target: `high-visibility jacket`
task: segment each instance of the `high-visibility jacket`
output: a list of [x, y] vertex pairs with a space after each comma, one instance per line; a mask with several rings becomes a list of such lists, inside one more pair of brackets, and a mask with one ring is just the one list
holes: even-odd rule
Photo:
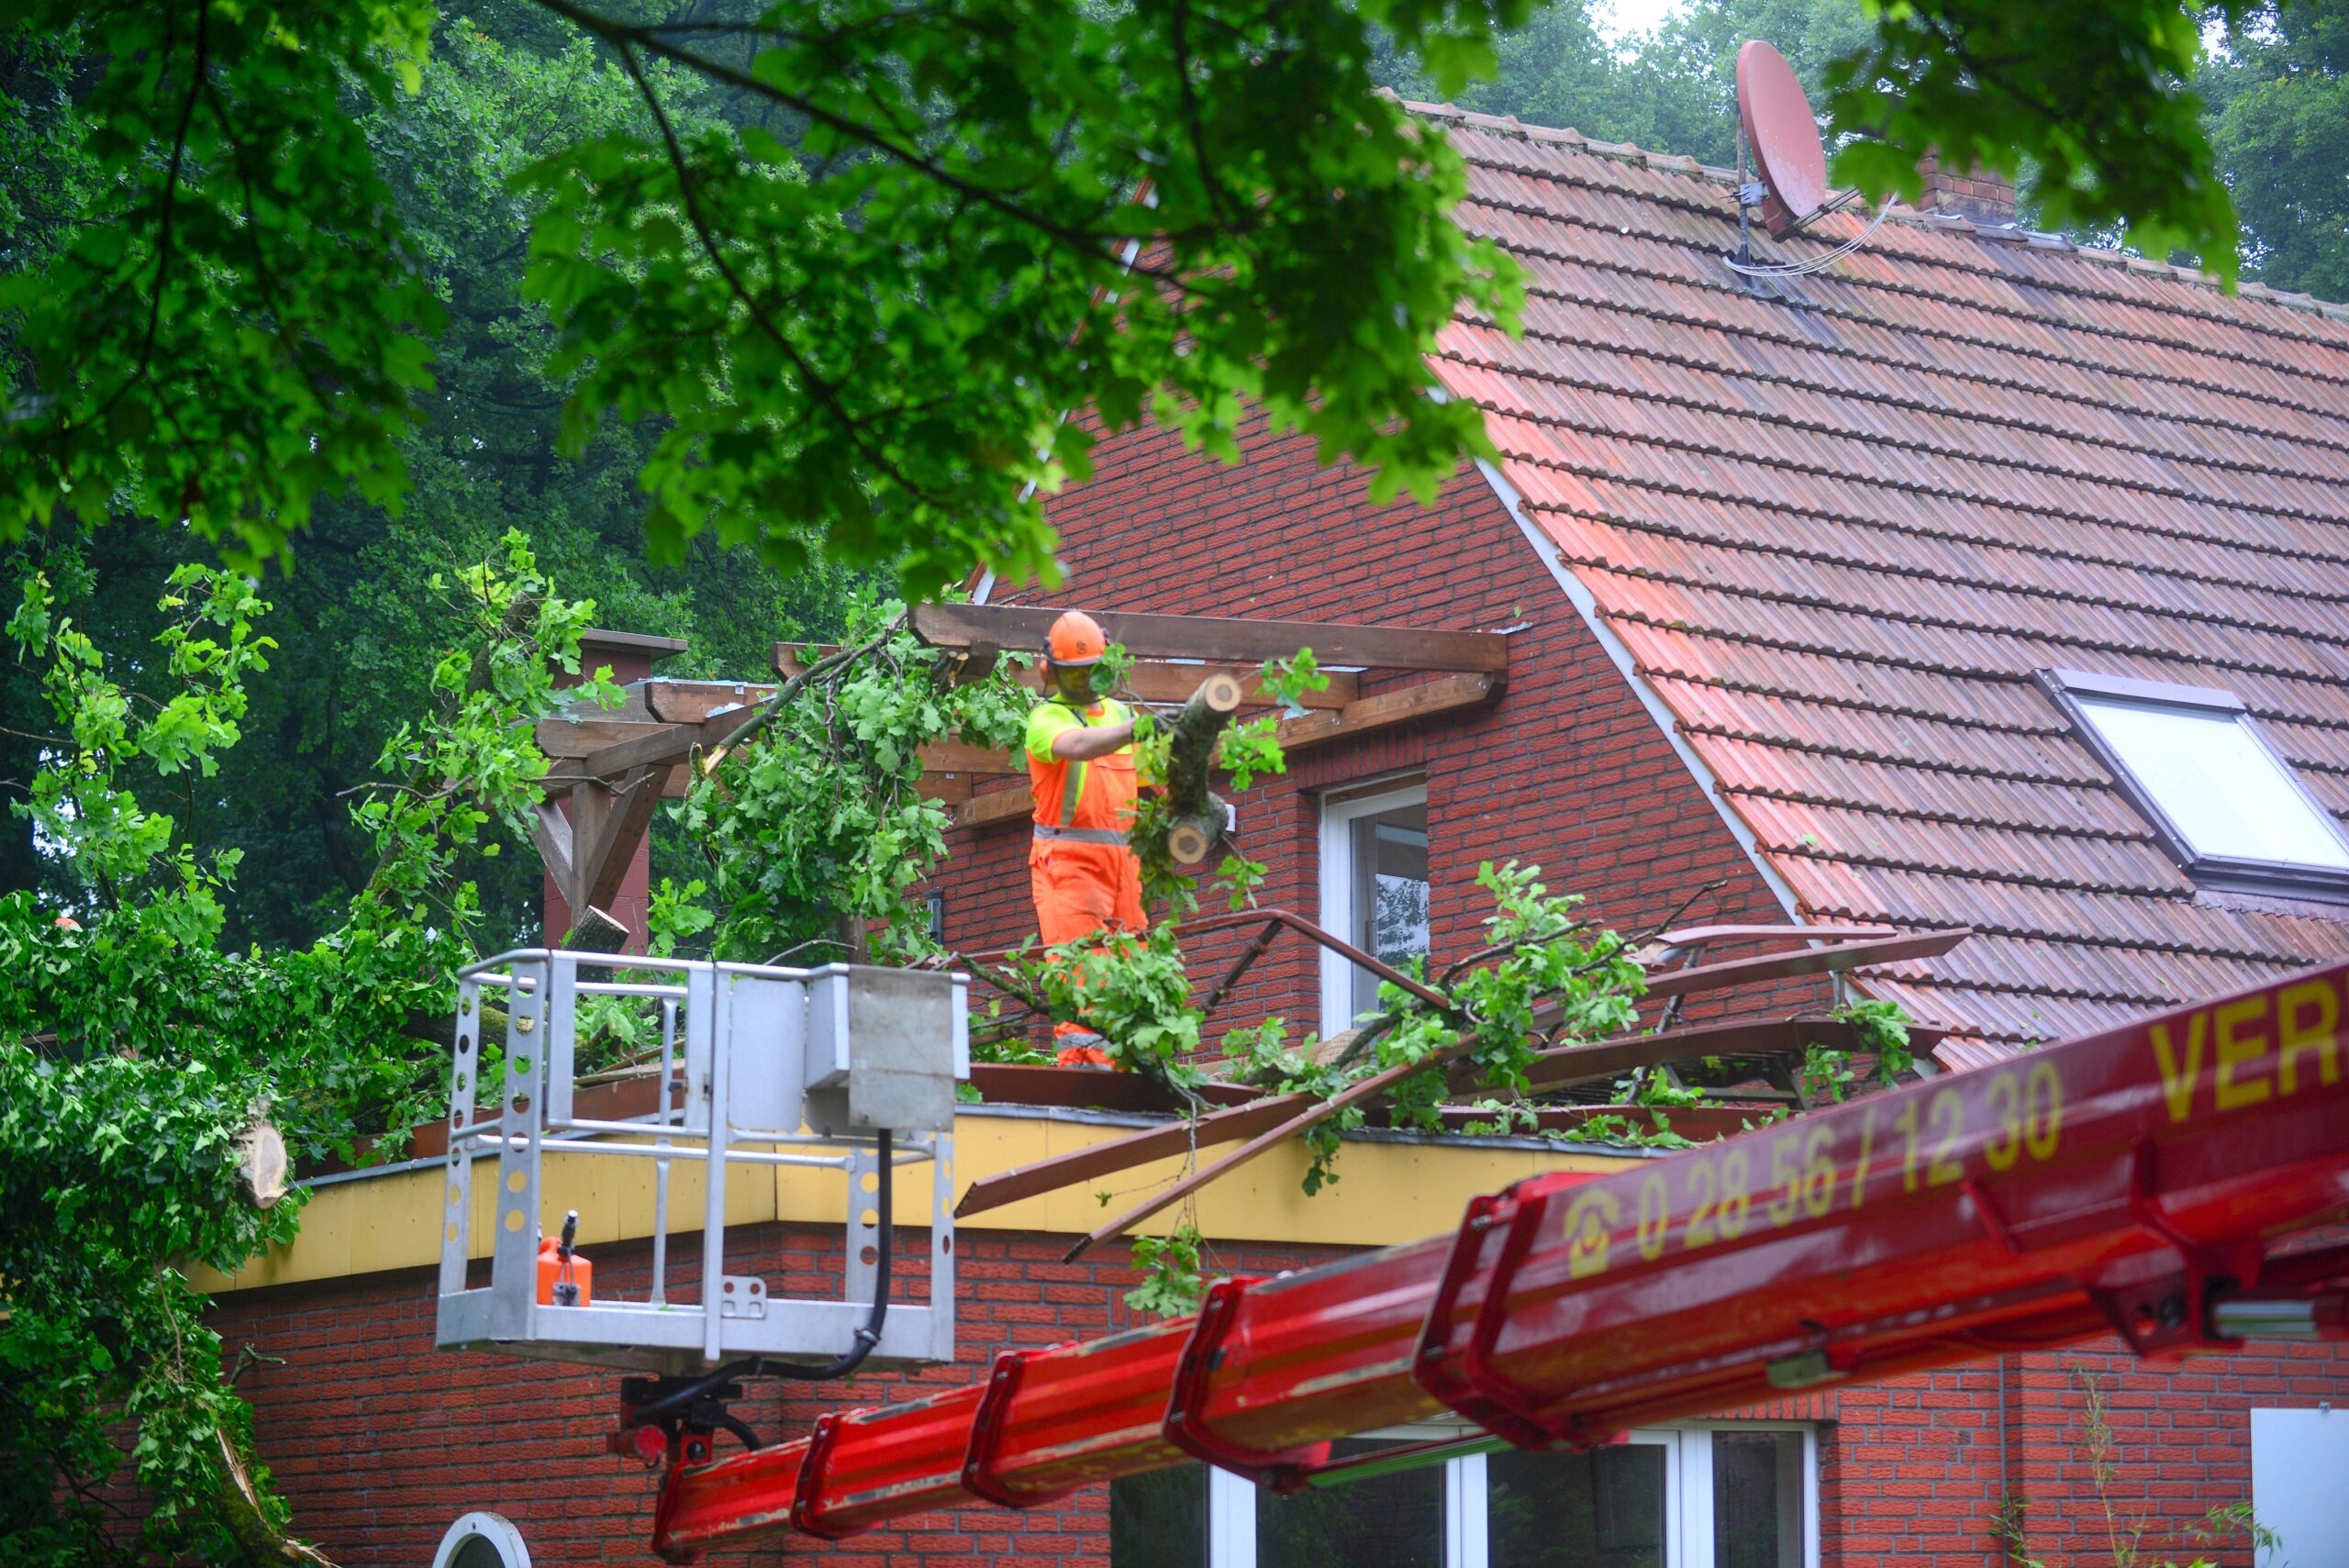
[[1052, 754], [1055, 737], [1074, 728], [1125, 723], [1132, 717], [1129, 707], [1114, 699], [1103, 698], [1083, 711], [1057, 699], [1046, 699], [1031, 711], [1026, 731], [1026, 748], [1031, 782], [1033, 822], [1041, 827], [1121, 833], [1130, 826], [1139, 787], [1134, 747], [1130, 743], [1107, 755], [1083, 761], [1065, 761]]

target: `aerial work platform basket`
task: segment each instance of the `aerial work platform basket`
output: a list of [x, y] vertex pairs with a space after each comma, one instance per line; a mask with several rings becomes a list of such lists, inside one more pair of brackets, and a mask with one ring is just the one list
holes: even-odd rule
[[[530, 948], [499, 954], [460, 974], [436, 1340], [441, 1346], [680, 1374], [749, 1357], [831, 1358], [850, 1349], [886, 1297], [896, 1173], [929, 1166], [927, 1299], [889, 1303], [869, 1357], [874, 1366], [948, 1362], [954, 1356], [952, 1132], [956, 1084], [969, 1077], [966, 975], [838, 964], [807, 970]], [[740, 1214], [746, 1181], [777, 1184], [778, 1168], [837, 1173], [845, 1205], [840, 1296], [825, 1299], [780, 1296], [726, 1231], [730, 1184]], [[635, 1208], [650, 1188], [650, 1287], [633, 1300], [610, 1295], [611, 1262], [592, 1293], [541, 1288], [540, 1256], [582, 1194], [607, 1188], [616, 1168], [644, 1173], [623, 1184], [623, 1207]], [[599, 1119], [576, 1113], [575, 1082], [583, 1009], [614, 997], [658, 1026], [655, 1108], [631, 1119]], [[670, 1240], [675, 1230], [700, 1232], [698, 1261], [673, 1272]], [[484, 1023], [503, 1005], [502, 1042], [484, 1040]], [[485, 1283], [469, 1279], [477, 1251], [488, 1255]], [[494, 1192], [476, 1210], [477, 1163]], [[475, 1224], [495, 1228], [477, 1247]]]

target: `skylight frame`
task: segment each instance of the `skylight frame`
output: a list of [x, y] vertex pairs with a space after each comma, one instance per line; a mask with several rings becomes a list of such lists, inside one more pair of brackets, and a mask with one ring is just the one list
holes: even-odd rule
[[2194, 710], [2227, 716], [2263, 754], [2347, 855], [2349, 832], [2308, 786], [2299, 769], [2277, 748], [2244, 702], [2231, 691], [2064, 669], [2041, 669], [2034, 678], [2152, 829], [2164, 850], [2197, 884], [2217, 890], [2349, 901], [2349, 869], [2313, 863], [2208, 853], [2197, 849], [2184, 828], [2139, 778], [2077, 698], [2091, 697], [2156, 708]]

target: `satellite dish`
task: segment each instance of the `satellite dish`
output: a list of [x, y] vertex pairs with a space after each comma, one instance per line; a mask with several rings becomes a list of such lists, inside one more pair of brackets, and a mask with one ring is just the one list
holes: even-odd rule
[[1776, 234], [1816, 217], [1827, 195], [1825, 156], [1815, 117], [1796, 73], [1781, 53], [1767, 42], [1756, 39], [1743, 43], [1737, 57], [1735, 73], [1741, 123], [1769, 199], [1761, 208], [1763, 221]]

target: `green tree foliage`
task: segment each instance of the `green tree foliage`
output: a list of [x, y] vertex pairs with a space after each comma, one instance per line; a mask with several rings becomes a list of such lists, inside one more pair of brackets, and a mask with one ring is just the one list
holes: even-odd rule
[[[1868, 133], [1842, 144], [1833, 172], [1876, 195], [1893, 191], [1912, 199], [1921, 191], [1917, 164], [1935, 149], [1953, 166], [1979, 165], [2015, 178], [2046, 225], [2087, 229], [2126, 225], [2134, 243], [2157, 255], [2184, 249], [2224, 278], [2237, 272], [2236, 217], [2189, 85], [2201, 54], [2203, 13], [2168, 0], [2071, 0], [2058, 6], [2016, 6], [2001, 0], [1915, 0], [1876, 11], [1876, 34], [1866, 48], [1829, 65], [1827, 112], [1837, 125]], [[2229, 0], [2213, 10], [2230, 21], [2249, 14], [2247, 0]]]
[[[542, 0], [636, 89], [635, 117], [546, 148], [522, 188], [537, 201], [529, 285], [562, 333], [559, 372], [577, 375], [565, 435], [582, 445], [611, 412], [662, 423], [638, 479], [653, 498], [656, 555], [707, 529], [790, 561], [811, 527], [836, 559], [897, 566], [926, 589], [984, 560], [1013, 572], [1051, 570], [1038, 485], [1084, 472], [1088, 435], [1063, 415], [1090, 406], [1119, 425], [1155, 412], [1211, 450], [1229, 450], [1242, 395], [1421, 494], [1482, 442], [1470, 409], [1432, 399], [1420, 346], [1464, 296], [1506, 314], [1511, 294], [1496, 256], [1446, 221], [1461, 164], [1371, 90], [1369, 28], [1378, 24], [1456, 83], [1526, 0], [1394, 0], [1270, 9], [1234, 1], [1107, 10], [1070, 0], [978, 0], [943, 11], [870, 4], [651, 22]], [[82, 139], [117, 207], [0, 293], [36, 390], [0, 455], [0, 528], [124, 510], [187, 524], [244, 560], [281, 555], [324, 494], [390, 497], [407, 483], [397, 439], [420, 415], [428, 348], [446, 315], [362, 126], [421, 83], [433, 9], [414, 0], [334, 6], [309, 0], [217, 10], [216, 0], [127, 0], [110, 6], [31, 6], [34, 27], [81, 28], [97, 70]], [[696, 118], [695, 95], [717, 88], [756, 115], [719, 126]]]
[[[562, 599], [516, 538], [445, 584], [460, 639], [430, 668], [428, 705], [386, 743], [376, 768], [386, 782], [353, 811], [375, 867], [332, 931], [306, 947], [229, 950], [222, 940], [239, 854], [197, 852], [162, 806], [173, 779], [210, 773], [241, 739], [244, 685], [273, 651], [253, 585], [217, 569], [184, 564], [171, 574], [153, 663], [168, 673], [169, 696], [156, 702], [123, 685], [39, 573], [27, 575], [6, 629], [17, 659], [36, 669], [50, 740], [28, 801], [17, 802], [83, 887], [78, 920], [19, 890], [0, 901], [0, 1269], [8, 1311], [0, 1320], [0, 1529], [13, 1562], [300, 1560], [306, 1551], [283, 1540], [286, 1512], [251, 1453], [250, 1413], [224, 1380], [219, 1347], [182, 1271], [192, 1262], [232, 1271], [269, 1242], [291, 1240], [298, 1200], [262, 1214], [240, 1198], [232, 1140], [263, 1106], [299, 1156], [351, 1151], [366, 1133], [395, 1152], [409, 1126], [439, 1112], [453, 971], [473, 957], [482, 912], [466, 873], [494, 821], [521, 817], [540, 797], [547, 763], [530, 739], [530, 721], [551, 710], [594, 606]], [[126, 1468], [144, 1507], [128, 1531], [113, 1515]]]
[[946, 810], [917, 793], [922, 745], [946, 738], [997, 749], [1016, 745], [1033, 695], [999, 672], [964, 681], [957, 660], [918, 642], [907, 626], [902, 603], [859, 606], [850, 619], [851, 644], [780, 688], [715, 766], [706, 766], [673, 815], [701, 862], [697, 879], [685, 889], [668, 882], [655, 907], [662, 938], [707, 931], [706, 949], [723, 959], [755, 962], [790, 952], [801, 962], [829, 962], [848, 947], [885, 961], [912, 962], [936, 950], [914, 890], [945, 855]]
[[2349, 5], [2340, 0], [2295, 0], [2261, 9], [2228, 34], [2224, 50], [2206, 66], [2200, 83], [2215, 111], [2213, 140], [2244, 225], [2246, 268], [2267, 284], [2349, 302]]
[[[1425, 494], [1484, 439], [1468, 406], [1432, 400], [1421, 348], [1461, 301], [1508, 318], [1514, 273], [1446, 220], [1464, 177], [1458, 160], [1371, 89], [1383, 59], [1449, 96], [1497, 64], [1496, 47], [1533, 14], [1528, 0], [1328, 0], [1270, 8], [1249, 0], [952, 0], [943, 9], [867, 0], [662, 16], [538, 0], [519, 30], [583, 88], [574, 132], [540, 138], [521, 162], [482, 157], [529, 215], [529, 295], [552, 318], [566, 449], [585, 451], [616, 417], [650, 439], [635, 468], [660, 560], [706, 532], [792, 565], [808, 553], [901, 569], [921, 592], [983, 562], [1051, 575], [1041, 495], [1087, 471], [1087, 407], [1116, 427], [1153, 416], [1224, 455], [1250, 402], [1375, 472], [1378, 488]], [[414, 482], [405, 439], [433, 407], [431, 350], [454, 303], [368, 128], [423, 87], [438, 13], [426, 0], [292, 0], [225, 7], [217, 0], [41, 1], [20, 8], [9, 61], [10, 206], [72, 183], [74, 211], [8, 253], [0, 306], [17, 392], [0, 453], [0, 534], [128, 514], [186, 526], [241, 560], [280, 557], [327, 496], [392, 501]], [[2127, 220], [2146, 246], [2185, 245], [2231, 267], [2235, 218], [2188, 91], [2201, 21], [2175, 0], [2090, 0], [2057, 6], [1921, 0], [1877, 8], [1824, 72], [1830, 113], [1854, 130], [1837, 167], [1873, 194], [1909, 189], [1927, 149], [2017, 172], [2051, 222], [2095, 227]], [[1577, 106], [1626, 78], [1570, 6], [1508, 50], [1531, 111], [1609, 130]], [[1620, 109], [1667, 141], [1689, 128], [1663, 95], [1631, 95]], [[2225, 0], [2214, 15], [2237, 25], [2257, 15], [2249, 0]], [[78, 71], [44, 50], [74, 39]], [[443, 49], [477, 46], [443, 25]], [[1694, 75], [1718, 82], [1720, 50]]]
[[[245, 744], [217, 756], [217, 774], [173, 781], [174, 815], [183, 842], [245, 851], [236, 895], [224, 901], [230, 944], [303, 945], [331, 927], [373, 870], [368, 846], [346, 811], [397, 721], [425, 704], [432, 661], [466, 613], [432, 588], [492, 553], [509, 528], [528, 533], [542, 564], [619, 628], [689, 638], [693, 648], [663, 668], [668, 674], [757, 676], [775, 639], [835, 635], [852, 576], [827, 564], [788, 579], [744, 550], [723, 556], [707, 536], [675, 567], [653, 567], [643, 557], [644, 499], [634, 484], [659, 421], [607, 422], [573, 459], [557, 452], [565, 383], [549, 372], [557, 332], [542, 309], [521, 296], [534, 204], [509, 189], [508, 177], [539, 158], [641, 113], [633, 84], [589, 45], [525, 6], [492, 5], [443, 20], [417, 94], [397, 94], [361, 122], [399, 219], [449, 325], [432, 347], [436, 392], [396, 443], [411, 482], [396, 510], [351, 495], [320, 498], [303, 539], [300, 570], [269, 587], [280, 646], [246, 681]], [[161, 627], [152, 587], [176, 565], [216, 559], [210, 545], [182, 531], [57, 524], [42, 542], [50, 556], [69, 550], [86, 570], [56, 573], [58, 592], [137, 702], [168, 698], [167, 673], [140, 654]], [[17, 56], [0, 46], [0, 207], [53, 222], [72, 212], [89, 162], [54, 135], [69, 122], [53, 109], [70, 93], [72, 50], [17, 34]], [[507, 840], [506, 855], [475, 867], [484, 906], [503, 936], [536, 934], [540, 880], [526, 840]], [[18, 799], [41, 761], [36, 728], [16, 722], [40, 702], [28, 667], [1, 665], [0, 795]], [[34, 888], [55, 901], [74, 897], [71, 873], [37, 851], [29, 820], [0, 815], [0, 888]], [[684, 106], [696, 125], [724, 111], [713, 95]], [[0, 223], [0, 249], [45, 233]], [[669, 867], [677, 843], [664, 828], [654, 852]]]

